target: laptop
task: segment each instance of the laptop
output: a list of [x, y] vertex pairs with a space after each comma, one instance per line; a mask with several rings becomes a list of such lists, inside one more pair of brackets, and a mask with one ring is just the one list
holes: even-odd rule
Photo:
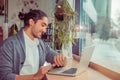
[[60, 75], [69, 76], [75, 76], [87, 70], [89, 63], [93, 53], [95, 46], [93, 45], [89, 45], [91, 46], [84, 47], [83, 51], [80, 57], [79, 56], [80, 60], [78, 61], [76, 61], [76, 65], [71, 65], [73, 63], [69, 64], [72, 66], [67, 67], [69, 66], [66, 67], [58, 68], [53, 69], [48, 72], [48, 74]]

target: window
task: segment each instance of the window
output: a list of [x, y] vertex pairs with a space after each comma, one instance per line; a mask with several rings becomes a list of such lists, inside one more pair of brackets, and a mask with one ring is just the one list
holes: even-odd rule
[[[120, 64], [120, 35], [119, 37], [120, 33], [120, 7], [119, 5], [120, 1], [118, 0], [80, 0], [80, 5], [81, 3], [80, 10], [80, 19], [79, 23], [81, 28], [81, 30], [83, 26], [86, 30], [87, 29], [85, 33], [84, 33], [86, 37], [86, 41], [85, 45], [89, 45], [90, 38], [89, 38], [91, 34], [92, 43], [93, 42], [95, 46], [95, 48], [94, 53], [91, 60], [93, 62], [107, 68], [120, 74], [120, 68], [119, 70]], [[81, 34], [82, 31], [79, 33]]]

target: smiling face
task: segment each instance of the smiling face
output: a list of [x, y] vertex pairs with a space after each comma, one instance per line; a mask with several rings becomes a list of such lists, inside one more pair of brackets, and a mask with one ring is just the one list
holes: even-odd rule
[[30, 23], [31, 26], [29, 28], [30, 32], [30, 36], [34, 38], [41, 38], [42, 34], [45, 33], [46, 33], [46, 29], [48, 25], [48, 18], [47, 17], [43, 17], [42, 19], [37, 20], [36, 24], [33, 20], [34, 19], [30, 19], [29, 23]]

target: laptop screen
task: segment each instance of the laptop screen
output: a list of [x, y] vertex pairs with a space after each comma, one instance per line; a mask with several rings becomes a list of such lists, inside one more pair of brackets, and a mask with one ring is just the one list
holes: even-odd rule
[[77, 72], [80, 73], [83, 71], [87, 70], [89, 63], [93, 53], [95, 46], [93, 45], [89, 45], [91, 46], [84, 47], [82, 52], [79, 58], [79, 60], [77, 60], [78, 62], [77, 66], [78, 70]]

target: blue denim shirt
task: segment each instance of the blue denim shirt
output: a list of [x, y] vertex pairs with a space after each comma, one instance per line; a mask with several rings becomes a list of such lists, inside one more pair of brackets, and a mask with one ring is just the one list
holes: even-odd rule
[[[26, 55], [25, 57], [25, 45], [23, 33], [23, 32], [22, 28], [15, 36], [12, 36], [6, 39], [0, 46], [0, 80], [15, 80], [15, 75], [18, 74], [19, 76], [19, 73], [24, 63]], [[40, 58], [39, 59], [39, 65], [40, 67], [45, 63], [43, 62], [47, 61], [51, 63], [53, 63], [53, 57], [59, 53], [56, 52], [47, 45], [40, 39], [39, 41], [39, 45], [38, 46]]]

